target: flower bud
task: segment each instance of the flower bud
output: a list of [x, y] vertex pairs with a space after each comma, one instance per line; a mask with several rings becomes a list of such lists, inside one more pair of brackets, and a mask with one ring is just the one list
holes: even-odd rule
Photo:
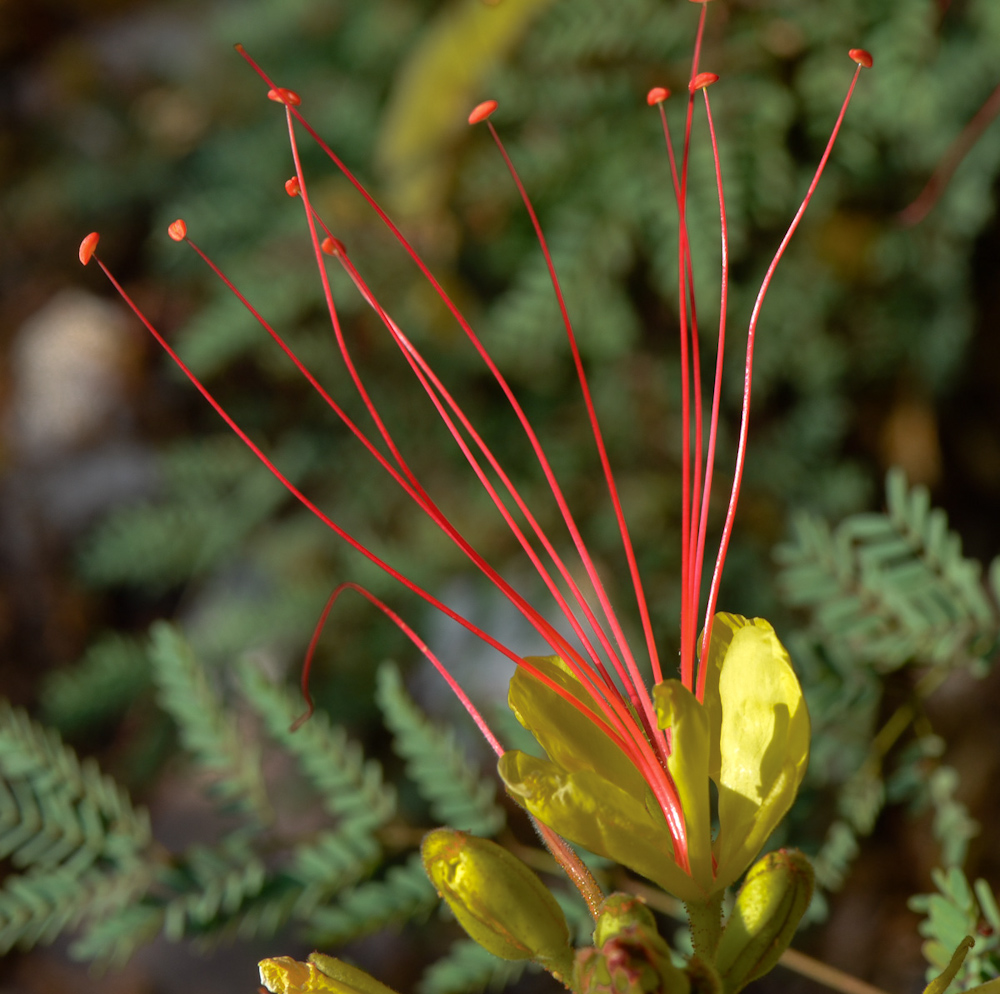
[[673, 965], [668, 945], [658, 932], [653, 915], [638, 898], [625, 894], [612, 894], [602, 903], [594, 934], [595, 948], [579, 950], [575, 961], [573, 989], [588, 994], [690, 994], [690, 983], [686, 974]]
[[458, 831], [442, 828], [429, 833], [422, 844], [423, 863], [428, 876], [469, 936], [497, 957], [510, 960], [534, 959], [560, 979], [568, 977], [573, 964], [567, 920], [554, 897], [529, 867], [496, 843]]
[[306, 964], [289, 957], [278, 957], [264, 960], [259, 963], [260, 979], [265, 988], [272, 994], [396, 994], [391, 989], [377, 981], [364, 971], [329, 956], [313, 952]]
[[796, 850], [780, 850], [767, 854], [750, 869], [741, 888], [716, 950], [715, 964], [722, 981], [724, 994], [733, 994], [771, 970], [789, 944], [799, 923], [811, 900], [814, 878], [813, 868], [805, 856]]

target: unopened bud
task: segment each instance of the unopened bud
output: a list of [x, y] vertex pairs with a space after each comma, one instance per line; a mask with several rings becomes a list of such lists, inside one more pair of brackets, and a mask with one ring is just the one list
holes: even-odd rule
[[594, 934], [595, 947], [578, 951], [574, 968], [574, 990], [591, 994], [690, 994], [690, 984], [687, 975], [673, 964], [669, 947], [658, 931], [653, 915], [637, 897], [625, 894], [611, 894], [601, 905]]
[[796, 850], [779, 850], [766, 855], [750, 869], [740, 890], [716, 951], [714, 962], [722, 981], [724, 994], [733, 994], [771, 970], [789, 944], [801, 919], [811, 900], [815, 873], [807, 858]]
[[396, 994], [392, 989], [381, 983], [362, 970], [329, 956], [315, 952], [309, 956], [309, 962], [299, 962], [290, 957], [278, 957], [264, 960], [259, 963], [260, 979], [265, 988], [272, 994]]
[[560, 979], [568, 978], [572, 965], [572, 952], [566, 919], [554, 897], [529, 867], [502, 847], [488, 840], [450, 829], [438, 829], [427, 835], [422, 845], [423, 863], [428, 876], [470, 937], [496, 956], [510, 960], [535, 960]]

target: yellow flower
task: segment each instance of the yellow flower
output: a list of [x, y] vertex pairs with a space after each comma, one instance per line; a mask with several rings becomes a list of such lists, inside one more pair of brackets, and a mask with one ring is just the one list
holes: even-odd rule
[[[767, 621], [728, 614], [715, 615], [702, 702], [678, 680], [665, 680], [652, 689], [659, 727], [669, 731], [669, 751], [665, 764], [646, 764], [634, 742], [645, 733], [635, 720], [630, 740], [601, 734], [587, 713], [600, 714], [599, 703], [557, 656], [526, 661], [552, 682], [546, 683], [521, 668], [511, 682], [509, 701], [515, 714], [546, 751], [548, 760], [511, 750], [500, 759], [499, 770], [511, 794], [534, 816], [560, 834], [651, 879], [682, 900], [704, 902], [740, 877], [791, 805], [808, 763], [810, 724], [802, 692], [786, 652]], [[683, 830], [670, 822], [656, 799], [665, 794], [675, 799]], [[713, 835], [710, 781], [716, 786], [718, 830]], [[552, 683], [566, 690], [572, 701], [556, 692]]]

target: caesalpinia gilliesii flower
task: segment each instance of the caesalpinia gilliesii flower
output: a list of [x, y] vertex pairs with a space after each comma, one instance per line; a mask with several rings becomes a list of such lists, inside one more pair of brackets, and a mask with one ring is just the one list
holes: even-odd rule
[[[301, 202], [337, 347], [375, 430], [367, 434], [303, 365], [288, 344], [193, 241], [181, 219], [170, 225], [169, 235], [196, 251], [242, 302], [375, 461], [532, 625], [548, 654], [527, 656], [482, 631], [357, 540], [294, 485], [234, 420], [133, 303], [99, 258], [98, 263], [147, 328], [226, 422], [295, 497], [349, 544], [417, 595], [517, 664], [509, 695], [512, 710], [545, 750], [545, 759], [505, 749], [439, 659], [400, 617], [370, 592], [350, 582], [337, 586], [320, 621], [345, 589], [358, 592], [395, 622], [448, 681], [499, 757], [499, 771], [511, 795], [538, 821], [543, 837], [597, 914], [602, 897], [563, 837], [631, 868], [694, 907], [717, 907], [720, 894], [743, 874], [792, 803], [808, 760], [809, 722], [803, 696], [786, 652], [768, 622], [715, 612], [720, 578], [734, 522], [746, 451], [755, 335], [771, 277], [817, 186], [868, 52], [851, 50], [857, 69], [814, 178], [762, 282], [748, 326], [743, 407], [732, 489], [703, 617], [698, 621], [719, 413], [729, 285], [728, 238], [723, 181], [708, 92], [719, 77], [698, 67], [708, 4], [701, 5], [687, 96], [683, 152], [676, 160], [664, 110], [668, 90], [656, 86], [646, 99], [661, 115], [679, 221], [677, 268], [684, 438], [682, 474], [682, 603], [678, 677], [663, 673], [633, 546], [572, 325], [540, 223], [492, 122], [494, 100], [476, 106], [468, 121], [488, 126], [525, 203], [551, 276], [642, 623], [645, 660], [630, 645], [545, 452], [513, 390], [480, 339], [400, 230], [302, 115], [297, 93], [277, 86], [239, 45], [237, 50], [267, 84], [269, 98], [284, 108], [295, 172], [284, 188]], [[313, 206], [298, 150], [299, 129], [310, 136], [367, 202], [439, 295], [504, 395], [544, 474], [574, 550], [569, 561], [539, 522], [506, 471], [427, 360], [378, 301], [344, 247]], [[341, 325], [327, 269], [331, 261], [342, 268], [392, 339], [574, 633], [567, 638], [482, 557], [426, 490], [370, 399]], [[696, 104], [702, 102], [713, 154], [720, 215], [722, 265], [717, 356], [707, 424], [703, 412], [699, 337], [686, 215], [690, 144]], [[81, 262], [96, 258], [96, 232], [81, 244]], [[652, 687], [643, 675], [644, 664], [652, 671]]]

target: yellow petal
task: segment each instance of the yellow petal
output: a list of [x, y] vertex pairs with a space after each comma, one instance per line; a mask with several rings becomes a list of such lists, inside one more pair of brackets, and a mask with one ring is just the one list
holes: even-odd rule
[[810, 724], [804, 698], [787, 653], [769, 623], [762, 619], [749, 619], [721, 613], [714, 618], [705, 695], [712, 741], [709, 769], [719, 788], [719, 831], [714, 847], [717, 864], [716, 882], [719, 887], [732, 883], [747, 867], [791, 805], [808, 763]]
[[710, 750], [709, 715], [696, 698], [679, 680], [671, 679], [656, 685], [653, 692], [659, 728], [671, 730], [671, 754], [668, 760], [668, 770], [676, 787], [683, 811], [688, 835], [688, 855], [691, 874], [708, 893], [712, 890], [713, 876], [711, 838], [711, 820], [709, 786], [709, 756]]
[[570, 773], [555, 764], [517, 751], [509, 751], [499, 760], [498, 769], [511, 795], [533, 815], [556, 832], [594, 852], [619, 862], [652, 880], [682, 900], [704, 900], [706, 895], [674, 862], [671, 837], [665, 821], [655, 804], [647, 806], [644, 795], [638, 799], [589, 769]]
[[[519, 667], [511, 681], [508, 699], [511, 709], [522, 725], [531, 731], [550, 759], [568, 772], [592, 770], [636, 797], [642, 797], [646, 788], [645, 780], [625, 753], [596, 728], [592, 720], [559, 694]], [[526, 662], [571, 694], [585, 708], [599, 715], [600, 710], [594, 699], [559, 657], [527, 657]]]

